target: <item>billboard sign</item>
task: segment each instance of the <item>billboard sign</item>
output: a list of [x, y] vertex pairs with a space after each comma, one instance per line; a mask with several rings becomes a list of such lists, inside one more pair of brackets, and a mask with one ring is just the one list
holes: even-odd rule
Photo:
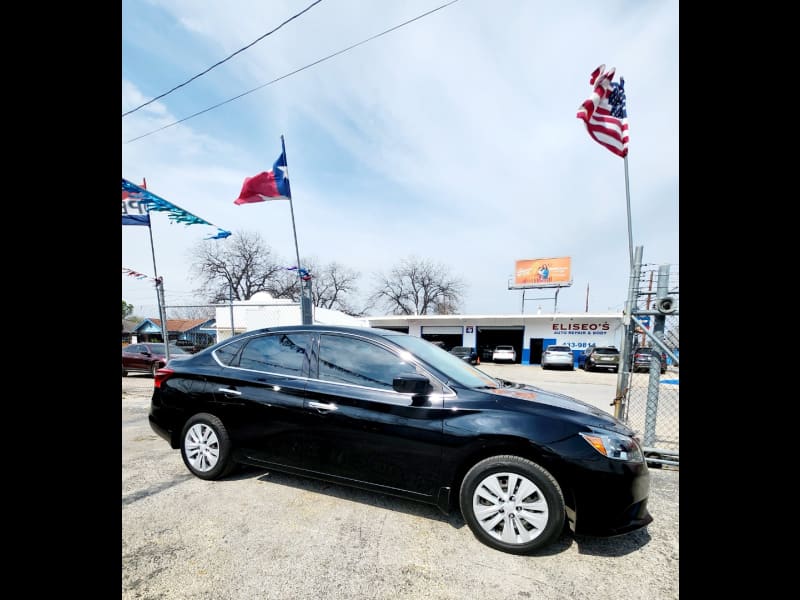
[[514, 282], [510, 287], [519, 289], [530, 288], [564, 287], [572, 285], [571, 270], [571, 257], [565, 257], [516, 260]]

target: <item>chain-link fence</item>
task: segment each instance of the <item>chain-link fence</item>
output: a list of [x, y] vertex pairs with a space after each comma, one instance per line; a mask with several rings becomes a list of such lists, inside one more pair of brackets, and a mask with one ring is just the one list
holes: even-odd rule
[[[679, 461], [679, 365], [675, 362], [679, 357], [679, 318], [677, 310], [677, 301], [679, 290], [677, 265], [649, 267], [643, 264], [637, 297], [637, 306], [634, 314], [643, 327], [637, 327], [634, 331], [630, 357], [628, 385], [626, 391], [623, 418], [630, 427], [639, 433], [649, 464], [654, 465], [677, 465]], [[636, 348], [647, 347], [653, 350], [648, 362], [638, 362]], [[663, 348], [657, 342], [662, 342]]]

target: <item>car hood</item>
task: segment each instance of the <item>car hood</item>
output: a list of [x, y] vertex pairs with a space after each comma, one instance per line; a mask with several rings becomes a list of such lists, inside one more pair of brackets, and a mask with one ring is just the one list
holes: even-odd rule
[[588, 417], [594, 425], [629, 435], [632, 433], [631, 429], [610, 414], [588, 403], [564, 394], [545, 390], [535, 386], [505, 381], [506, 387], [485, 390], [491, 394], [519, 401], [562, 409]]

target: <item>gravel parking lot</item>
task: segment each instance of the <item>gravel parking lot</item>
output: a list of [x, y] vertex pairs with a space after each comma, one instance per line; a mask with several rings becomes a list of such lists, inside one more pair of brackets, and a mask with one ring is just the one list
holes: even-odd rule
[[[376, 599], [458, 599], [482, 597], [494, 599], [678, 599], [679, 545], [679, 471], [670, 469], [651, 469], [650, 511], [655, 520], [646, 529], [616, 538], [590, 538], [565, 532], [554, 546], [538, 556], [515, 556], [492, 550], [477, 541], [458, 513], [445, 516], [432, 506], [265, 470], [241, 470], [222, 481], [206, 482], [190, 475], [177, 452], [151, 430], [146, 419], [153, 382], [148, 375], [132, 375], [122, 379], [122, 599], [305, 599], [365, 598]], [[484, 364], [480, 367], [488, 373], [573, 395], [611, 412], [616, 380], [615, 374], [548, 371], [533, 366]]]

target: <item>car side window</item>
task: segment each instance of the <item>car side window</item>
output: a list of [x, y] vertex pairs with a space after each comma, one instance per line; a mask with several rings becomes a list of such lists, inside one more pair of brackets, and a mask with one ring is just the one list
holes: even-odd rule
[[214, 354], [219, 361], [228, 366], [238, 366], [238, 359], [242, 347], [245, 341], [239, 340], [240, 341], [233, 342], [215, 350]]
[[277, 333], [262, 336], [251, 339], [243, 349], [239, 363], [239, 367], [254, 370], [287, 375], [300, 376], [307, 376], [308, 347], [310, 338], [310, 334], [283, 334]]
[[387, 390], [393, 390], [393, 378], [402, 374], [417, 373], [415, 366], [398, 355], [382, 347], [368, 341], [352, 337], [323, 334], [320, 339], [319, 356], [319, 380], [351, 384]]
[[136, 353], [140, 351], [140, 347], [137, 345], [129, 345], [125, 350], [126, 352], [131, 353]]

